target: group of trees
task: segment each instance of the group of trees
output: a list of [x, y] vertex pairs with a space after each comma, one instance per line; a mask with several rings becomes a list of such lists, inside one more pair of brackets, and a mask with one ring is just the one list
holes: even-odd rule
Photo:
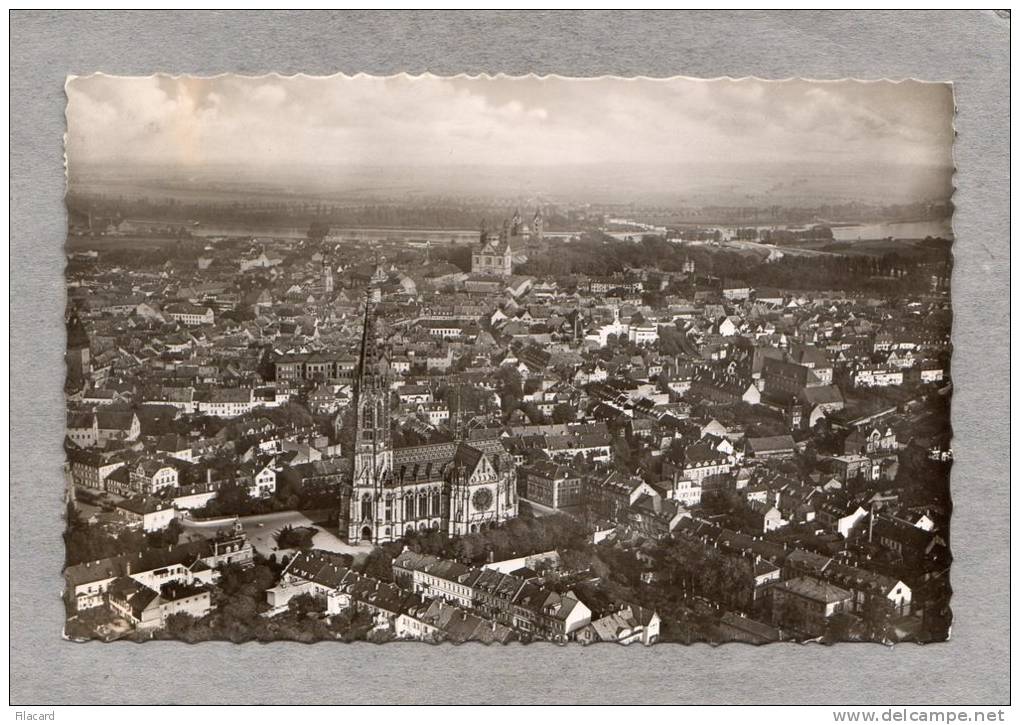
[[782, 416], [778, 411], [763, 405], [752, 405], [742, 401], [726, 406], [713, 406], [711, 413], [722, 425], [743, 425], [746, 437], [762, 437], [783, 435], [789, 431]]
[[94, 219], [110, 219], [137, 218], [178, 224], [183, 220], [194, 220], [206, 224], [265, 225], [302, 228], [312, 220], [313, 227], [308, 232], [327, 230], [331, 227], [395, 227], [453, 229], [475, 229], [485, 211], [505, 215], [506, 209], [463, 205], [451, 200], [437, 200], [433, 203], [408, 204], [404, 201], [390, 203], [380, 202], [354, 204], [348, 203], [332, 203], [310, 198], [301, 198], [289, 193], [249, 195], [244, 200], [178, 199], [170, 193], [158, 197], [129, 197], [97, 194], [84, 195], [77, 193], [68, 196], [68, 204], [77, 217], [83, 218], [91, 211]]
[[318, 531], [312, 527], [295, 527], [288, 525], [280, 530], [275, 536], [277, 544], [280, 549], [306, 549], [311, 548], [314, 536]]
[[73, 503], [69, 503], [66, 512], [66, 527], [63, 535], [65, 544], [65, 567], [87, 562], [127, 554], [132, 554], [152, 548], [163, 548], [178, 542], [182, 529], [181, 524], [175, 520], [161, 531], [146, 533], [139, 529], [120, 530], [115, 533], [100, 524], [90, 524], [78, 512]]
[[[235, 643], [254, 641], [264, 642], [285, 640], [309, 643], [326, 640], [373, 640], [373, 617], [365, 611], [350, 609], [328, 618], [324, 616], [324, 600], [308, 594], [296, 596], [288, 604], [288, 611], [271, 618], [260, 616], [264, 605], [264, 589], [260, 589], [264, 581], [261, 574], [257, 574], [259, 581], [250, 581], [240, 589], [229, 593], [219, 593], [219, 606], [209, 615], [199, 619], [187, 614], [177, 613], [168, 617], [165, 629], [155, 631], [151, 636], [158, 639], [170, 639], [193, 643], [208, 641], [229, 641]], [[138, 633], [135, 638], [144, 639], [151, 635]]]
[[706, 514], [710, 516], [724, 516], [728, 527], [741, 531], [761, 535], [761, 518], [750, 507], [744, 497], [732, 490], [716, 490], [704, 492], [701, 503]]
[[334, 489], [306, 487], [287, 475], [278, 475], [276, 490], [268, 498], [253, 498], [246, 483], [240, 481], [221, 487], [216, 497], [211, 500], [203, 507], [191, 511], [196, 518], [214, 518], [224, 516], [241, 516], [258, 515], [281, 511], [331, 509], [336, 508], [338, 500], [338, 491]]
[[683, 265], [691, 255], [690, 251], [680, 246], [668, 242], [661, 237], [646, 234], [639, 243], [621, 241], [599, 232], [587, 232], [568, 243], [557, 241], [546, 242], [541, 254], [532, 254], [526, 263], [515, 269], [521, 274], [548, 277], [561, 277], [580, 274], [599, 277], [623, 272], [627, 268], [639, 268], [653, 265], [665, 271], [682, 272]]
[[774, 287], [797, 290], [844, 289], [881, 294], [915, 294], [927, 291], [930, 285], [930, 274], [922, 261], [892, 253], [883, 255], [845, 255], [837, 254], [806, 256], [788, 254], [767, 264], [749, 264], [746, 259], [734, 267], [733, 276], [739, 276], [754, 287]]
[[288, 610], [271, 618], [261, 616], [269, 608], [265, 593], [279, 577], [280, 566], [258, 558], [255, 566], [246, 569], [235, 565], [226, 565], [220, 568], [220, 578], [214, 590], [214, 611], [201, 619], [185, 614], [170, 615], [166, 628], [153, 634], [158, 639], [176, 639], [191, 643], [212, 640], [223, 640], [234, 642], [290, 640], [308, 643], [323, 640], [345, 640], [370, 639], [373, 628], [373, 618], [368, 613], [352, 609], [328, 618], [324, 617], [325, 603], [323, 599], [309, 594], [296, 596], [288, 604]]
[[730, 610], [747, 611], [751, 605], [753, 589], [753, 569], [750, 561], [743, 557], [726, 554], [715, 548], [706, 547], [702, 542], [679, 537], [670, 541], [666, 546], [662, 560], [668, 573], [665, 581], [683, 597], [702, 596]]
[[[742, 278], [753, 286], [801, 290], [834, 289], [851, 289], [881, 293], [897, 292], [906, 293], [924, 291], [929, 287], [930, 263], [948, 264], [948, 254], [936, 244], [925, 246], [923, 254], [908, 254], [877, 249], [871, 254], [852, 253], [805, 256], [790, 254], [764, 264], [761, 256], [724, 248], [684, 246], [672, 243], [660, 236], [646, 235], [638, 243], [626, 242], [593, 232], [567, 244], [558, 243], [545, 254], [534, 255], [517, 269], [520, 273], [541, 276], [561, 276], [578, 275], [603, 276], [622, 272], [626, 269], [654, 266], [668, 272], [680, 272], [688, 259], [693, 259], [700, 274]], [[832, 251], [850, 251], [851, 247], [833, 246]], [[827, 239], [822, 231], [810, 231], [821, 239]]]
[[[762, 242], [778, 245], [791, 244], [802, 241], [830, 241], [834, 238], [831, 227], [820, 225], [816, 225], [804, 230], [776, 229], [764, 229], [758, 234], [751, 234], [758, 231], [756, 229], [744, 230], [738, 230], [737, 239], [755, 239], [760, 236]], [[747, 236], [740, 236], [739, 232], [747, 232]]]
[[669, 327], [661, 326], [659, 329], [659, 350], [663, 355], [674, 356], [680, 355], [686, 352], [683, 339], [684, 333], [676, 327]]
[[495, 412], [496, 404], [492, 393], [486, 389], [478, 386], [453, 383], [455, 384], [441, 385], [435, 392], [435, 397], [446, 403], [452, 413], [456, 413], [462, 416], [484, 414]]
[[586, 541], [586, 531], [580, 522], [568, 516], [558, 515], [540, 518], [519, 517], [498, 525], [493, 525], [474, 533], [453, 537], [436, 530], [408, 534], [400, 541], [385, 545], [368, 556], [363, 565], [365, 573], [388, 581], [391, 562], [405, 546], [416, 552], [478, 565], [490, 560], [502, 560], [554, 549], [583, 549]]

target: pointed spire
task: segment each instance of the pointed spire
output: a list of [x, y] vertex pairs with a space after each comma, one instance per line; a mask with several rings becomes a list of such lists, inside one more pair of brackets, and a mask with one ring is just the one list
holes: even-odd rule
[[379, 372], [378, 364], [379, 358], [378, 343], [376, 333], [376, 324], [371, 287], [366, 291], [365, 312], [358, 371], [359, 389], [375, 386], [378, 382]]

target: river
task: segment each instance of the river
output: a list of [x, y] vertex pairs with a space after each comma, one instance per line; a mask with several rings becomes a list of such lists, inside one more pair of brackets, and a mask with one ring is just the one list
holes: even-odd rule
[[838, 241], [850, 241], [884, 239], [890, 237], [894, 239], [923, 239], [928, 236], [939, 237], [949, 240], [953, 239], [951, 224], [949, 219], [927, 221], [884, 223], [832, 227], [833, 237]]

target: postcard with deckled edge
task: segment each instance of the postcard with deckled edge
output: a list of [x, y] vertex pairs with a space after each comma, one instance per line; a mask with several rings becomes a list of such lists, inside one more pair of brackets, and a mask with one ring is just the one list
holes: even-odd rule
[[522, 76], [94, 76], [67, 78], [67, 110], [65, 639], [511, 643], [935, 642], [950, 637], [951, 302], [954, 105], [952, 85], [928, 82]]

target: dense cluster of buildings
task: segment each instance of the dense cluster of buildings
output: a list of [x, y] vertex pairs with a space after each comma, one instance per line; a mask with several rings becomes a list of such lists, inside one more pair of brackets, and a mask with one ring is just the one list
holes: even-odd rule
[[298, 554], [286, 568], [278, 585], [266, 593], [271, 615], [285, 610], [294, 597], [309, 593], [324, 600], [326, 614], [337, 614], [353, 609], [371, 614], [379, 628], [388, 629], [398, 638], [427, 641], [478, 642], [482, 643], [543, 640], [556, 642], [579, 641], [585, 643], [606, 642], [654, 644], [658, 640], [661, 618], [654, 612], [636, 605], [607, 603], [598, 591], [597, 583], [577, 578], [573, 587], [561, 592], [543, 584], [543, 577], [527, 564], [542, 561], [546, 572], [562, 570], [558, 552], [552, 551], [525, 558], [474, 567], [406, 550], [392, 561], [392, 582], [382, 582], [351, 570], [336, 555], [314, 550]]
[[[933, 581], [945, 575], [948, 510], [937, 495], [901, 495], [903, 465], [942, 465], [951, 457], [948, 426], [924, 425], [949, 383], [949, 300], [943, 292], [896, 303], [847, 290], [782, 291], [700, 274], [690, 260], [677, 272], [648, 265], [600, 277], [539, 278], [514, 274], [521, 258], [544, 241], [540, 209], [527, 226], [516, 212], [498, 233], [483, 229], [466, 272], [422, 248], [384, 244], [362, 249], [312, 240], [218, 240], [193, 256], [140, 257], [135, 266], [106, 262], [103, 253], [73, 256], [68, 266], [67, 448], [71, 500], [89, 527], [115, 537], [120, 531], [165, 532], [183, 519], [293, 508], [330, 501], [338, 536], [353, 544], [380, 545], [430, 530], [461, 538], [503, 525], [519, 516], [569, 515], [588, 528], [592, 545], [639, 546], [635, 541], [685, 541], [754, 562], [753, 607], [717, 611], [720, 630], [753, 640], [778, 632], [815, 633], [837, 615], [862, 616], [878, 592], [904, 622], [934, 607]], [[564, 571], [572, 586], [551, 588], [527, 565], [512, 573], [406, 552], [393, 561], [393, 581], [371, 580], [325, 552], [309, 551], [291, 559], [266, 602], [276, 612], [301, 592], [325, 598], [330, 614], [361, 604], [401, 637], [496, 641], [519, 639], [655, 642], [661, 616], [635, 601], [599, 601], [598, 587], [578, 572]], [[142, 629], [157, 627], [176, 611], [204, 617], [222, 554], [189, 543], [67, 568], [73, 610], [107, 605]], [[643, 552], [648, 584], [661, 580], [654, 554]]]

